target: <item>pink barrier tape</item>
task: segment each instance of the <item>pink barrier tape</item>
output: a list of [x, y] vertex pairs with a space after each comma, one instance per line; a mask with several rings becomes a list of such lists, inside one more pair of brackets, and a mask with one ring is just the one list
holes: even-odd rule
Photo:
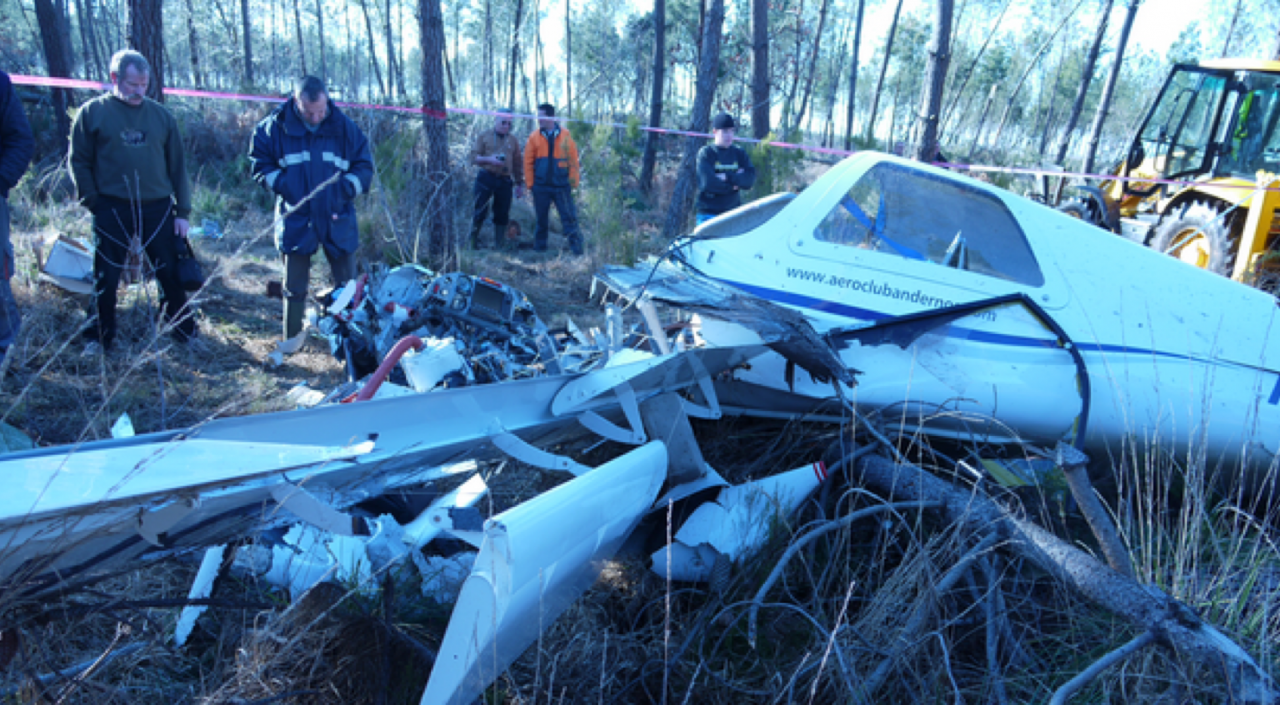
[[[1003, 173], [1033, 176], [1037, 175], [1182, 186], [1190, 186], [1202, 183], [1194, 181], [1147, 178], [1017, 167], [1003, 167], [986, 165], [933, 162], [934, 166], [951, 169], [989, 173]], [[363, 110], [382, 110], [423, 115], [439, 119], [446, 119], [448, 113], [478, 116], [508, 116], [514, 118], [537, 120], [537, 115], [510, 113], [472, 108], [446, 107], [444, 112], [421, 107], [398, 106], [334, 101], [339, 107]], [[97, 90], [109, 90], [111, 85], [93, 81], [52, 77], [12, 75], [11, 80], [16, 85]], [[163, 91], [166, 95], [195, 98], [277, 103], [282, 102], [287, 98], [280, 96], [264, 96], [166, 87]], [[812, 145], [774, 141], [767, 144], [771, 147], [798, 150], [844, 157], [858, 152]], [[714, 138], [712, 134], [668, 128], [638, 126], [639, 130], [656, 134], [700, 138]], [[627, 129], [629, 124], [559, 117], [562, 121]], [[1216, 183], [1213, 187], [1261, 190], [1256, 185]], [[737, 137], [736, 142], [756, 144], [763, 140]], [[1280, 188], [1271, 187], [1267, 191], [1280, 191]]]

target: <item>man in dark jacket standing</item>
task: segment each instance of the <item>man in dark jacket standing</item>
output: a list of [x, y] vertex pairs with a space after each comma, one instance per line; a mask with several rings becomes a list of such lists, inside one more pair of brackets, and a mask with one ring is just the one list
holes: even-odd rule
[[748, 155], [743, 149], [733, 146], [736, 124], [731, 116], [722, 112], [713, 119], [714, 143], [701, 148], [697, 157], [697, 174], [699, 186], [697, 201], [697, 223], [701, 224], [721, 214], [737, 208], [741, 204], [740, 191], [750, 189], [754, 184], [756, 173]]
[[6, 356], [8, 348], [14, 342], [21, 324], [21, 317], [11, 290], [10, 280], [14, 272], [14, 249], [11, 241], [8, 195], [24, 174], [34, 150], [33, 136], [20, 100], [13, 89], [9, 76], [0, 71], [0, 249], [0, 347], [0, 362]]
[[184, 344], [196, 336], [198, 330], [177, 271], [178, 250], [188, 233], [192, 198], [177, 121], [164, 106], [146, 97], [151, 68], [145, 57], [135, 50], [121, 50], [112, 56], [110, 68], [111, 90], [81, 106], [72, 125], [69, 159], [73, 181], [81, 204], [92, 213], [95, 238], [94, 276], [97, 320], [85, 333], [85, 354], [98, 354], [111, 348], [116, 334], [116, 308], [119, 279], [133, 240], [140, 242], [155, 271], [166, 318], [175, 340]]
[[554, 106], [543, 104], [537, 107], [538, 127], [527, 140], [524, 153], [524, 175], [526, 184], [533, 196], [537, 224], [535, 234], [535, 251], [545, 251], [547, 246], [550, 205], [554, 203], [559, 214], [564, 235], [574, 255], [583, 255], [583, 239], [579, 230], [572, 190], [579, 185], [579, 164], [577, 148], [570, 133], [560, 127], [555, 117]]
[[333, 286], [341, 286], [356, 276], [355, 254], [360, 241], [353, 198], [371, 189], [374, 167], [367, 139], [359, 127], [330, 101], [323, 81], [310, 75], [299, 80], [293, 95], [257, 125], [251, 141], [250, 160], [253, 179], [277, 195], [275, 239], [285, 265], [284, 300], [284, 340], [278, 349], [284, 354], [295, 352], [300, 345], [312, 254], [322, 248], [330, 265]]

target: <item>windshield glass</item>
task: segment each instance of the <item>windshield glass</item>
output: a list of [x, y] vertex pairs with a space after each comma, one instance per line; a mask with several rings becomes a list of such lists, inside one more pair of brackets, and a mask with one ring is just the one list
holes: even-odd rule
[[1280, 112], [1280, 77], [1268, 74], [1250, 73], [1244, 79], [1244, 90], [1231, 121], [1231, 130], [1224, 141], [1225, 149], [1221, 172], [1253, 179], [1259, 170], [1273, 172], [1280, 171], [1280, 137], [1276, 128]]
[[1149, 163], [1143, 171], [1172, 177], [1197, 173], [1208, 170], [1205, 162], [1217, 117], [1226, 89], [1227, 81], [1224, 76], [1205, 73], [1199, 70], [1183, 67], [1176, 71], [1171, 77], [1144, 127], [1141, 137], [1144, 151]]
[[816, 240], [884, 253], [1040, 287], [1045, 282], [1022, 230], [1003, 202], [994, 196], [968, 184], [894, 164], [881, 163], [866, 172], [814, 230]]

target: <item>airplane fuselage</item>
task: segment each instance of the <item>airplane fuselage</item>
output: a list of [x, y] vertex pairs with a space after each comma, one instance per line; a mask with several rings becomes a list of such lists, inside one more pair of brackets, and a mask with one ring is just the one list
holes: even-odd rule
[[[1048, 442], [1071, 438], [1085, 421], [1085, 447], [1102, 449], [1125, 439], [1185, 457], [1188, 450], [1257, 467], [1274, 464], [1280, 439], [1280, 310], [1274, 297], [1194, 267], [1105, 232], [999, 188], [942, 170], [870, 152], [846, 159], [794, 198], [777, 200], [754, 213], [733, 213], [705, 224], [676, 250], [677, 258], [701, 274], [803, 313], [820, 333], [888, 325], [901, 318], [1019, 294], [1035, 306], [1009, 303], [979, 310], [926, 331], [906, 347], [851, 341], [841, 354], [845, 363], [861, 372], [856, 387], [846, 390], [856, 403], [906, 427], [944, 435], [974, 434]], [[783, 381], [784, 360], [773, 356], [738, 374], [743, 380], [817, 396], [831, 396], [832, 386], [804, 378]], [[712, 322], [705, 336], [732, 339], [736, 334]], [[1079, 352], [1088, 385], [1083, 385], [1071, 347]]]

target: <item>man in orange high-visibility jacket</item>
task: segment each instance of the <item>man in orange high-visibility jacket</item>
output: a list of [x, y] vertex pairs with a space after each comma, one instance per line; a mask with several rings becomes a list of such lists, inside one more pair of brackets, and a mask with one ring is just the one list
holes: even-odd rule
[[537, 221], [534, 250], [545, 251], [547, 247], [549, 212], [551, 204], [555, 204], [567, 242], [575, 255], [583, 255], [583, 239], [579, 230], [572, 190], [579, 185], [579, 164], [577, 147], [568, 131], [559, 127], [555, 117], [554, 107], [549, 104], [538, 105], [538, 129], [529, 136], [524, 152], [524, 172], [526, 184], [533, 196]]

